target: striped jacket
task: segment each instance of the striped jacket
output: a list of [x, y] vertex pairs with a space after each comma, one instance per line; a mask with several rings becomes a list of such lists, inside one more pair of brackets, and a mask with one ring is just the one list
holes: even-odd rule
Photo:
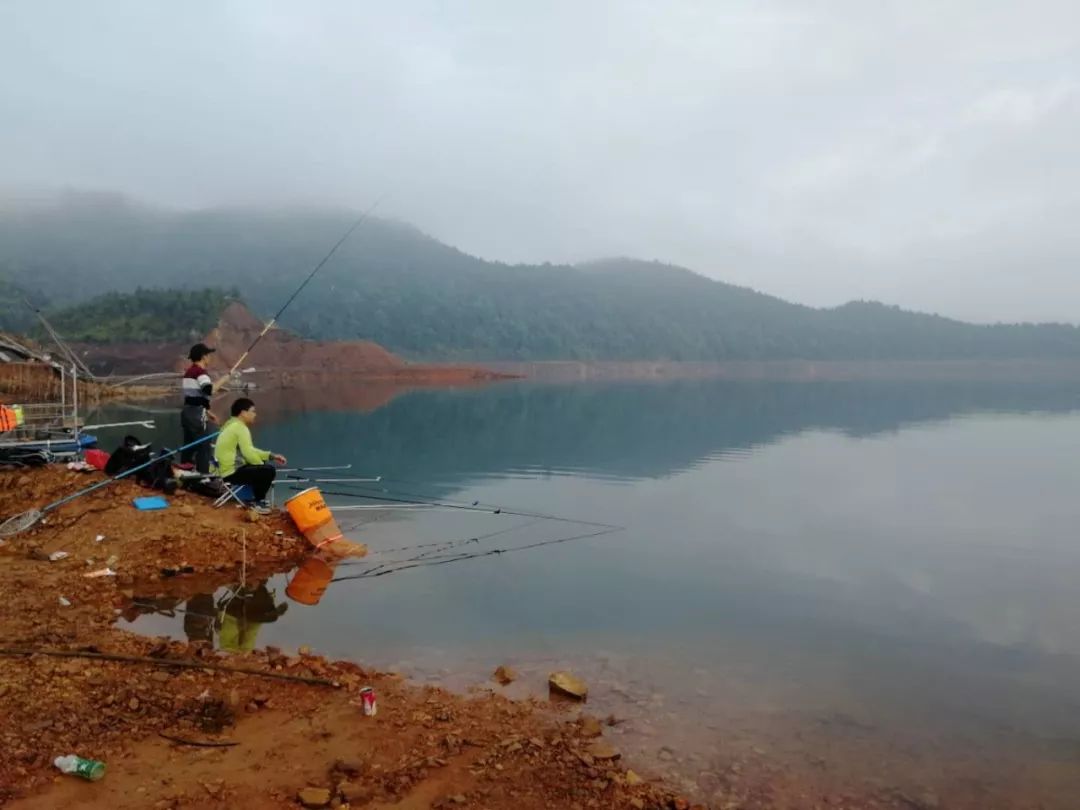
[[208, 409], [211, 403], [210, 398], [212, 394], [212, 381], [205, 368], [194, 362], [185, 372], [182, 381], [182, 392], [185, 405], [200, 406]]

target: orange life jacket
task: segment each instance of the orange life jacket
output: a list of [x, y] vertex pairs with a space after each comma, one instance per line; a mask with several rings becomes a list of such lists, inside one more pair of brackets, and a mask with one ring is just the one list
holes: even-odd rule
[[13, 430], [20, 425], [19, 413], [16, 409], [5, 405], [0, 405], [0, 432], [5, 432]]

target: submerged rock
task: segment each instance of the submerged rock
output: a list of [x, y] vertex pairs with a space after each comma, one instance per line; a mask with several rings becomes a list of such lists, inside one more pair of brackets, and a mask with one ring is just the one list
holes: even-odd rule
[[580, 731], [581, 735], [587, 738], [593, 738], [602, 736], [602, 727], [599, 720], [590, 716], [583, 716], [580, 722]]
[[303, 807], [308, 808], [322, 808], [326, 807], [330, 804], [332, 796], [330, 790], [323, 788], [309, 788], [311, 787], [300, 790], [296, 797]]
[[588, 688], [586, 682], [568, 672], [554, 672], [549, 677], [549, 687], [560, 694], [579, 700], [586, 700], [588, 693]]
[[502, 685], [505, 686], [515, 681], [518, 676], [515, 670], [511, 667], [504, 665], [500, 665], [494, 672], [492, 676], [493, 680]]
[[613, 760], [618, 759], [622, 756], [615, 748], [608, 743], [601, 741], [596, 741], [590, 745], [587, 750], [588, 754], [596, 760]]

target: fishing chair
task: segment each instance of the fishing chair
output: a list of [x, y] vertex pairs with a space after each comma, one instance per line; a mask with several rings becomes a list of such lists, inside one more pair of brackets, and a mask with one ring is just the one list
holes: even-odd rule
[[[238, 485], [231, 484], [219, 475], [215, 473], [212, 477], [219, 481], [223, 489], [222, 494], [214, 501], [213, 508], [219, 508], [230, 502], [234, 502], [242, 508], [249, 508], [254, 500], [254, 494], [251, 488], [246, 484]], [[219, 470], [218, 460], [211, 458], [211, 470]]]

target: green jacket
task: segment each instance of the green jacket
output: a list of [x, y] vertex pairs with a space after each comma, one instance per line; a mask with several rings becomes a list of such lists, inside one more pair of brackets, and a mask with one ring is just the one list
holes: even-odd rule
[[216, 442], [215, 455], [221, 477], [228, 477], [236, 471], [238, 454], [244, 463], [254, 465], [264, 464], [270, 461], [272, 453], [254, 447], [249, 428], [238, 417], [231, 417], [222, 428]]

